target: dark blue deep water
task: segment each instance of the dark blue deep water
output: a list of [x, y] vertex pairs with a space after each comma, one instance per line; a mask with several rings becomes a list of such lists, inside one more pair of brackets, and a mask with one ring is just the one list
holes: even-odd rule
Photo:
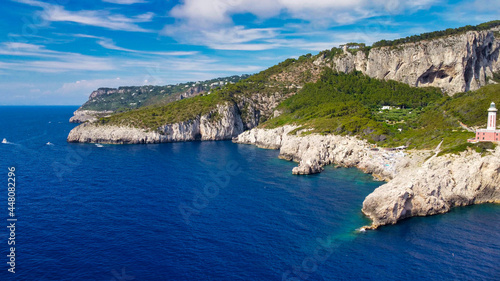
[[[0, 271], [0, 280], [295, 280], [500, 280], [500, 206], [492, 204], [458, 208], [447, 214], [424, 218], [411, 218], [399, 224], [357, 234], [356, 229], [369, 223], [360, 211], [363, 199], [381, 184], [355, 169], [335, 169], [329, 166], [318, 176], [292, 176], [291, 171], [295, 164], [277, 159], [278, 152], [229, 142], [198, 142], [151, 145], [116, 145], [68, 144], [65, 137], [75, 125], [67, 122], [76, 107], [0, 107], [0, 139], [6, 138], [10, 143], [0, 145], [0, 229]], [[7, 169], [10, 165], [16, 167], [16, 274], [8, 273], [7, 257], [9, 253], [7, 221]]]

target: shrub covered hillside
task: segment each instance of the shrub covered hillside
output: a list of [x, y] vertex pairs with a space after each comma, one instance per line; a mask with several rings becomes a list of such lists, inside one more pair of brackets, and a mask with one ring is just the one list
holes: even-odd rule
[[[265, 101], [267, 97], [278, 102], [298, 92], [299, 88], [307, 82], [314, 82], [319, 78], [322, 68], [313, 65], [314, 58], [309, 54], [295, 59], [288, 59], [246, 79], [233, 84], [229, 84], [212, 90], [210, 95], [204, 94], [164, 105], [158, 104], [142, 107], [138, 109], [113, 115], [109, 117], [100, 119], [101, 124], [123, 125], [154, 130], [163, 125], [190, 120], [214, 110], [218, 104], [229, 103], [237, 104], [244, 122], [257, 118], [257, 123], [268, 118], [273, 113]], [[250, 112], [258, 112], [257, 116], [251, 115]]]
[[[271, 128], [293, 123], [313, 133], [328, 134], [356, 135], [380, 146], [407, 146], [411, 148], [426, 149], [434, 148], [443, 140], [442, 148], [452, 151], [469, 147], [464, 145], [467, 139], [475, 135], [460, 125], [460, 121], [469, 126], [484, 126], [486, 122], [486, 110], [490, 102], [494, 101], [499, 104], [500, 85], [490, 85], [473, 92], [455, 94], [452, 98], [444, 95], [439, 88], [423, 87], [413, 87], [400, 82], [378, 80], [355, 71], [348, 74], [334, 72], [335, 67], [328, 63], [320, 63], [325, 59], [343, 56], [350, 57], [342, 48], [334, 48], [322, 52], [315, 56], [308, 54], [295, 59], [289, 59], [238, 82], [226, 84], [194, 97], [165, 104], [153, 99], [148, 104], [143, 97], [154, 93], [155, 89], [144, 89], [144, 93], [140, 95], [141, 107], [100, 119], [99, 123], [123, 126], [131, 126], [148, 130], [156, 130], [163, 125], [193, 120], [203, 115], [211, 114], [211, 120], [218, 105], [230, 103], [238, 108], [245, 129], [250, 129], [256, 126]], [[379, 46], [388, 46], [462, 33], [471, 30], [482, 30], [500, 26], [500, 21], [493, 21], [473, 27], [469, 26], [456, 29], [436, 32], [378, 44], [371, 47], [356, 43], [345, 44], [345, 51], [352, 53], [363, 52], [368, 55], [370, 50]], [[500, 83], [500, 73], [494, 73], [492, 79]], [[319, 63], [313, 63], [320, 57]]]
[[116, 89], [112, 88], [101, 88], [97, 90], [103, 93], [90, 98], [86, 103], [82, 105], [81, 110], [109, 111], [122, 112], [150, 105], [163, 105], [181, 99], [208, 92], [213, 89], [220, 86], [238, 82], [249, 77], [249, 75], [234, 76], [219, 78], [203, 81], [182, 83], [174, 85], [158, 86], [136, 86], [120, 87]]
[[[406, 145], [412, 148], [422, 149], [435, 147], [443, 140], [443, 147], [447, 148], [466, 143], [467, 138], [472, 138], [474, 134], [466, 131], [460, 125], [459, 121], [472, 125], [483, 125], [487, 122], [485, 113], [491, 101], [500, 100], [500, 85], [491, 85], [474, 92], [459, 94], [452, 98], [445, 96], [437, 88], [414, 88], [402, 83], [391, 81], [382, 81], [368, 77], [358, 72], [349, 74], [337, 73], [327, 69], [316, 83], [307, 84], [299, 93], [280, 104], [277, 109], [281, 112], [280, 116], [267, 121], [261, 126], [270, 128], [290, 124], [300, 125], [302, 129], [312, 129], [307, 133], [357, 135], [381, 146], [395, 146]], [[382, 110], [382, 106], [392, 106], [387, 110]]]
[[[211, 95], [205, 95], [179, 101], [162, 106], [150, 106], [100, 119], [100, 124], [125, 125], [154, 130], [163, 125], [194, 119], [215, 109], [218, 104], [229, 103], [240, 105], [241, 101], [257, 93], [264, 96], [279, 91], [285, 98], [275, 110], [281, 114], [262, 123], [261, 127], [272, 128], [288, 124], [300, 125], [300, 129], [311, 129], [306, 133], [356, 135], [378, 145], [388, 147], [405, 145], [411, 148], [424, 149], [433, 149], [443, 140], [442, 148], [454, 151], [456, 146], [465, 148], [464, 143], [475, 135], [461, 127], [460, 121], [470, 126], [486, 126], [486, 111], [492, 101], [500, 104], [500, 85], [489, 85], [477, 91], [457, 94], [453, 97], [444, 96], [438, 88], [417, 88], [395, 81], [384, 81], [368, 77], [359, 72], [347, 74], [334, 72], [330, 69], [324, 69], [322, 74], [316, 82], [308, 83], [294, 95], [289, 95], [298, 89], [291, 89], [281, 82], [270, 81], [269, 77], [285, 71], [297, 61], [291, 60], [239, 82], [214, 91]], [[245, 113], [245, 108], [239, 107], [242, 118]]]

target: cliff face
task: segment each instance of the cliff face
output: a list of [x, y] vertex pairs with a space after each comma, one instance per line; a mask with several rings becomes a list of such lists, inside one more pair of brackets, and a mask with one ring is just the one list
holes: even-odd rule
[[243, 132], [243, 123], [237, 109], [236, 105], [232, 104], [227, 104], [225, 105], [219, 105], [216, 110], [195, 119], [173, 124], [168, 124], [159, 128], [160, 134], [162, 135], [161, 142], [189, 141], [194, 140], [225, 140], [234, 137]]
[[179, 100], [196, 96], [209, 91], [214, 88], [228, 84], [237, 82], [250, 76], [249, 75], [236, 76], [217, 78], [204, 81], [182, 83], [174, 85], [156, 86], [149, 85], [139, 86], [128, 86], [116, 88], [99, 88], [91, 93], [88, 100], [76, 111], [70, 121], [74, 123], [92, 122], [113, 112], [141, 108], [139, 107], [155, 104], [165, 104]]
[[243, 121], [245, 130], [251, 129], [257, 126], [272, 115], [275, 108], [284, 100], [295, 93], [285, 95], [279, 92], [276, 92], [271, 94], [265, 94], [255, 93], [248, 97], [244, 96], [240, 98], [237, 104], [239, 109], [241, 113], [241, 117]]
[[168, 124], [158, 128], [158, 131], [150, 131], [136, 128], [105, 125], [100, 125], [93, 123], [85, 123], [78, 126], [71, 131], [67, 139], [68, 142], [104, 143], [119, 144], [155, 143], [168, 142], [202, 140], [219, 140], [230, 139], [243, 132], [243, 124], [236, 108], [235, 104], [220, 105], [214, 110], [193, 120], [172, 124]]
[[315, 65], [327, 65], [340, 72], [350, 72], [354, 70], [358, 70], [371, 77], [379, 79], [394, 80], [418, 87], [432, 86], [441, 88], [450, 95], [464, 91], [475, 90], [489, 83], [493, 73], [500, 71], [499, 53], [500, 49], [500, 40], [494, 36], [500, 31], [499, 27], [486, 31], [473, 31], [462, 34], [390, 47], [372, 48], [367, 56], [362, 50], [353, 54], [346, 50], [339, 56], [330, 61], [321, 56], [315, 61]]
[[99, 118], [108, 116], [114, 112], [112, 111], [102, 111], [82, 110], [78, 110], [73, 113], [75, 115], [70, 118], [69, 123], [74, 123], [95, 122]]
[[202, 85], [198, 85], [188, 89], [187, 91], [182, 94], [179, 95], [178, 100], [189, 98], [196, 96], [204, 92], [204, 89]]
[[433, 158], [422, 165], [410, 167], [399, 174], [390, 182], [378, 188], [364, 200], [362, 212], [373, 220], [372, 227], [376, 228], [381, 225], [393, 224], [402, 219], [414, 216], [425, 216], [448, 212], [453, 207], [482, 203], [493, 202], [500, 203], [500, 147], [492, 155], [481, 157], [477, 152], [464, 152], [460, 155], [450, 155]]
[[[238, 121], [220, 124], [221, 127], [204, 127], [214, 122], [207, 122], [203, 116], [176, 124], [169, 124], [157, 129], [162, 138], [170, 141], [225, 139], [235, 136], [237, 132], [254, 128], [267, 119], [278, 114], [275, 109], [280, 103], [297, 92], [305, 82], [314, 82], [320, 75], [322, 67], [326, 66], [342, 72], [360, 71], [374, 78], [395, 80], [419, 87], [430, 86], [440, 87], [451, 95], [458, 92], [477, 89], [481, 86], [494, 82], [490, 79], [494, 73], [500, 72], [499, 54], [500, 50], [500, 41], [494, 37], [500, 33], [500, 27], [485, 31], [473, 31], [462, 34], [390, 47], [372, 48], [367, 56], [363, 51], [356, 52], [345, 49], [343, 54], [328, 59], [323, 56], [301, 63], [294, 62], [284, 71], [272, 74], [257, 92], [235, 95], [236, 108], [228, 107], [229, 111], [222, 114]], [[97, 102], [102, 99], [109, 103], [112, 96], [114, 101], [122, 99], [118, 95], [124, 89], [101, 89], [92, 93], [90, 100]], [[134, 98], [143, 101], [145, 97], [158, 90], [152, 86], [126, 88]], [[96, 120], [95, 112], [87, 114], [80, 110], [76, 113], [83, 115], [71, 119], [75, 122]], [[188, 97], [199, 94], [202, 89], [199, 85], [189, 89], [191, 83], [181, 90]]]
[[251, 144], [263, 148], [280, 150], [279, 158], [300, 163], [292, 171], [293, 174], [312, 174], [321, 172], [324, 166], [332, 164], [340, 165], [346, 167], [356, 167], [366, 172], [374, 175], [378, 180], [390, 180], [402, 170], [409, 166], [421, 161], [428, 155], [425, 151], [414, 152], [409, 156], [402, 152], [386, 151], [374, 151], [370, 149], [368, 143], [355, 137], [330, 135], [314, 135], [300, 136], [300, 132], [290, 135], [289, 133], [297, 128], [293, 126], [286, 126], [273, 129], [264, 129], [256, 128], [245, 132], [233, 139], [233, 142], [244, 144]]
[[271, 130], [255, 129], [243, 133], [232, 141], [239, 143], [251, 144], [270, 149], [280, 149], [279, 158], [299, 162], [298, 167], [293, 168], [292, 174], [309, 174], [321, 172], [324, 165], [336, 164], [348, 167], [356, 167], [368, 173], [372, 173], [375, 178], [390, 181], [378, 188], [364, 199], [362, 210], [364, 214], [371, 218], [373, 222], [371, 228], [376, 228], [382, 225], [393, 224], [402, 219], [414, 216], [425, 216], [448, 212], [452, 207], [491, 202], [500, 203], [500, 147], [489, 156], [482, 157], [478, 152], [465, 152], [460, 155], [449, 155], [438, 157], [433, 157], [425, 161], [432, 151], [414, 151], [404, 152], [372, 151], [366, 143], [353, 137], [309, 135], [303, 137], [288, 134], [296, 127], [286, 126]]

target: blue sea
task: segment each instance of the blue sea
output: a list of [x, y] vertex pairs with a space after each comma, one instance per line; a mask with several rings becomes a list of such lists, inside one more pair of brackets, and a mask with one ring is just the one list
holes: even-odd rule
[[[500, 205], [489, 204], [458, 208], [444, 215], [406, 219], [399, 224], [361, 233], [355, 230], [370, 223], [360, 211], [365, 197], [382, 184], [355, 169], [327, 167], [322, 174], [311, 176], [293, 176], [290, 171], [297, 164], [277, 159], [278, 151], [260, 149], [253, 146], [234, 144], [228, 141], [174, 143], [150, 145], [117, 145], [71, 144], [66, 142], [67, 134], [76, 125], [67, 123], [76, 107], [25, 107], [3, 106], [0, 110], [0, 139], [5, 138], [9, 143], [0, 144], [0, 206], [0, 238], [0, 280], [294, 280], [500, 280]], [[9, 272], [8, 217], [8, 167], [15, 167], [16, 194], [15, 217], [15, 274]]]

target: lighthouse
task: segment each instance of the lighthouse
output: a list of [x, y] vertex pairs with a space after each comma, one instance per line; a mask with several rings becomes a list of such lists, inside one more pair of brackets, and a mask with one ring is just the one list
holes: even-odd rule
[[500, 130], [496, 130], [496, 125], [497, 111], [496, 106], [494, 102], [492, 102], [488, 110], [488, 117], [487, 128], [485, 129], [479, 129], [476, 131], [476, 135], [474, 139], [469, 139], [468, 142], [476, 143], [477, 142], [500, 142]]
[[487, 130], [496, 130], [496, 118], [497, 110], [494, 102], [492, 102], [489, 109], [488, 110], [488, 121]]

